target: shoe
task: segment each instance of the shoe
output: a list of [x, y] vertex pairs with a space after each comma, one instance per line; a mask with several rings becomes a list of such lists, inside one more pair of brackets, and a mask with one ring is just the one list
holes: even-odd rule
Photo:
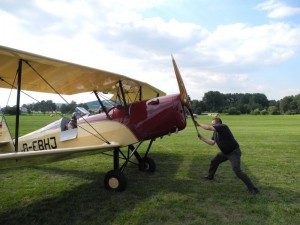
[[215, 178], [209, 175], [206, 176], [202, 177], [203, 179], [208, 180], [213, 180]]
[[258, 188], [254, 187], [253, 188], [248, 190], [249, 194], [254, 195], [258, 194], [259, 192]]

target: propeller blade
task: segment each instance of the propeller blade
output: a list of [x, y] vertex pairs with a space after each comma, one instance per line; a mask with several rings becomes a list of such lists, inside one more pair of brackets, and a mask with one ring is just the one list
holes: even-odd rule
[[193, 108], [191, 106], [191, 105], [188, 94], [187, 93], [185, 86], [182, 79], [181, 75], [174, 58], [173, 59], [173, 55], [172, 57], [172, 61], [176, 77], [180, 92], [180, 95], [182, 103], [189, 109]]
[[193, 111], [192, 113], [192, 108], [189, 96], [188, 95], [183, 81], [179, 70], [174, 58], [172, 54], [172, 61], [176, 77], [177, 81], [179, 87], [181, 100], [183, 105], [186, 106], [191, 116], [196, 129], [198, 136], [199, 134], [199, 133], [194, 116]]

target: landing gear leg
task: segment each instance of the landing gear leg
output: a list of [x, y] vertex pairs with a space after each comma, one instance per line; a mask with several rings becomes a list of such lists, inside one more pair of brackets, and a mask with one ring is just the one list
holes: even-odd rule
[[[153, 159], [147, 156], [149, 152], [153, 142], [156, 139], [152, 139], [149, 144], [146, 152], [143, 158], [138, 152], [138, 149], [142, 143], [141, 141], [135, 148], [133, 145], [129, 145], [128, 148], [128, 154], [127, 156], [123, 154], [121, 150], [119, 148], [115, 148], [113, 152], [114, 169], [108, 172], [105, 176], [104, 181], [104, 185], [107, 190], [111, 191], [120, 192], [125, 190], [127, 185], [127, 181], [125, 176], [124, 176], [123, 172], [125, 169], [128, 162], [130, 162], [134, 164], [138, 164], [139, 170], [146, 172], [154, 172], [156, 169], [156, 165]], [[122, 156], [121, 158], [125, 160], [124, 164], [120, 167], [119, 161], [120, 157], [120, 152]], [[130, 160], [133, 155], [135, 156], [138, 162], [139, 163], [135, 163]]]
[[139, 168], [141, 171], [150, 172], [154, 172], [156, 169], [156, 165], [153, 159], [149, 157], [148, 158], [148, 154], [154, 140], [151, 140], [149, 144], [148, 148], [144, 157], [141, 157], [139, 153], [138, 153], [133, 145], [130, 145], [129, 147], [131, 151], [133, 151], [134, 156], [135, 156], [139, 163]]
[[127, 181], [126, 178], [123, 173], [120, 169], [119, 166], [119, 153], [120, 149], [119, 148], [115, 148], [113, 153], [114, 163], [114, 170], [109, 171], [105, 176], [104, 181], [104, 185], [107, 190], [111, 191], [120, 192], [125, 190], [127, 185]]

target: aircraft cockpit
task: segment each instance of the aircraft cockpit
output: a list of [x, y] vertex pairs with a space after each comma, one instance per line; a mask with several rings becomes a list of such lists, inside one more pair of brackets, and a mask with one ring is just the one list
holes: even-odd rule
[[82, 117], [86, 115], [88, 115], [86, 116], [90, 115], [90, 112], [84, 108], [82, 107], [76, 107], [75, 109], [76, 117], [78, 120], [81, 116]]

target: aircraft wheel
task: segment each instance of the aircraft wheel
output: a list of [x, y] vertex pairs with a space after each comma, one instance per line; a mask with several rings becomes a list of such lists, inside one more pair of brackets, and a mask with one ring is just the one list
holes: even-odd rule
[[126, 177], [124, 175], [121, 171], [117, 170], [110, 170], [105, 176], [104, 181], [104, 185], [107, 190], [111, 191], [120, 192], [126, 189], [127, 183]]
[[144, 157], [143, 160], [143, 162], [139, 164], [139, 168], [141, 171], [150, 172], [154, 172], [156, 169], [156, 165], [153, 159], [152, 159], [148, 157]]

